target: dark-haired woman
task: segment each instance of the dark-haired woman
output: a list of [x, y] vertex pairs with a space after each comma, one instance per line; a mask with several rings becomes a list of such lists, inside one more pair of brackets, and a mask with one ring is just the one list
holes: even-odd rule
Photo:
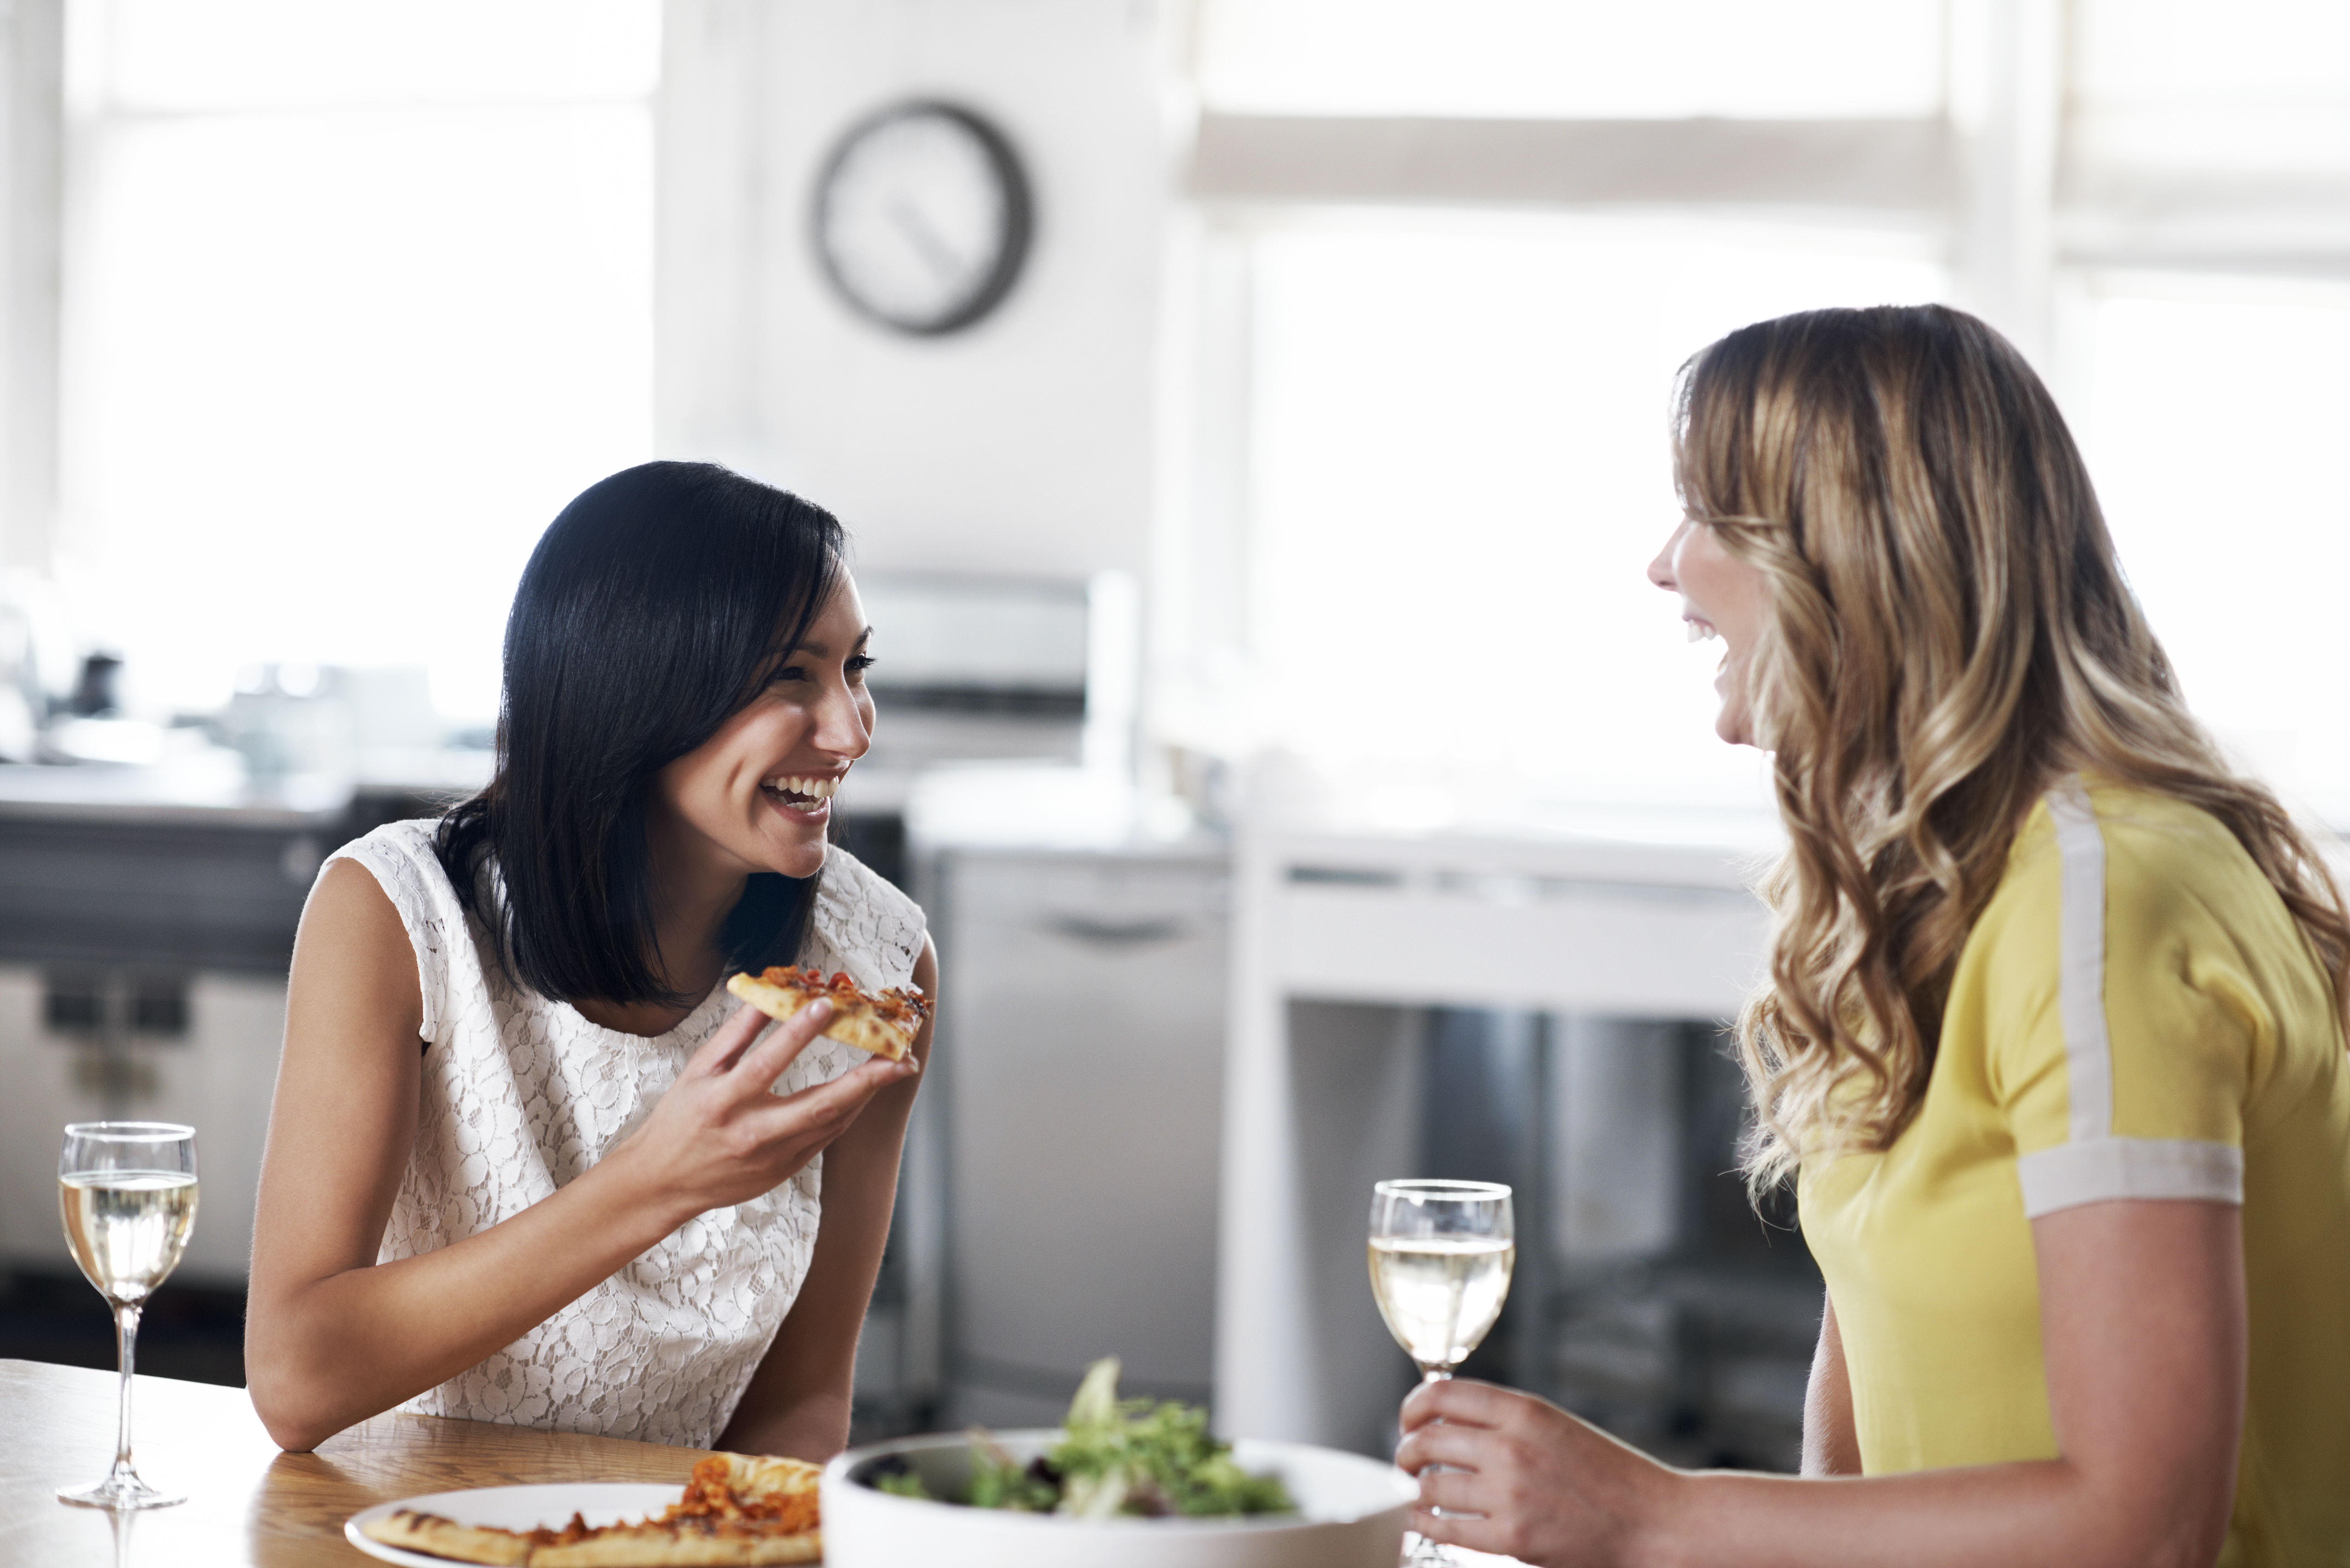
[[1656, 1464], [1537, 1398], [1467, 1381], [1425, 1386], [1407, 1399], [1399, 1463], [1420, 1472], [1429, 1533], [1546, 1565], [1671, 1563], [2090, 1568], [2350, 1563], [2350, 1070], [2341, 1006], [2350, 984], [2350, 918], [2318, 848], [2262, 784], [2234, 774], [2181, 699], [2164, 652], [2127, 587], [2083, 462], [2047, 389], [2011, 346], [1973, 317], [1937, 306], [1815, 312], [1749, 326], [1701, 352], [1685, 373], [1674, 457], [1686, 515], [1649, 572], [1699, 632], [1724, 639], [1719, 734], [1769, 750], [1790, 849], [1764, 887], [1774, 915], [1768, 978], [1738, 1025], [1760, 1131], [1749, 1177], [1795, 1176], [1804, 1231], [1828, 1286], [1804, 1424], [1804, 1479], [1681, 1472]]
[[730, 970], [799, 961], [873, 987], [936, 985], [920, 910], [825, 838], [832, 793], [871, 741], [868, 631], [834, 519], [797, 498], [709, 465], [660, 462], [617, 474], [585, 492], [548, 528], [525, 568], [507, 628], [498, 763], [490, 786], [443, 819], [392, 824], [343, 848], [321, 871], [297, 939], [255, 1233], [246, 1346], [251, 1397], [275, 1439], [297, 1450], [388, 1407], [659, 1441], [827, 1458], [846, 1442], [854, 1347], [888, 1230], [900, 1147], [929, 1032], [907, 1063], [886, 1064], [820, 1037], [822, 1004], [772, 1028], [723, 989]]

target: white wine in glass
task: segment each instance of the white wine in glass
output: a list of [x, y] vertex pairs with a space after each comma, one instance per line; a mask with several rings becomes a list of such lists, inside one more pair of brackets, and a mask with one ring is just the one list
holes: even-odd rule
[[[1420, 1369], [1424, 1383], [1446, 1378], [1482, 1342], [1497, 1319], [1506, 1296], [1514, 1262], [1514, 1231], [1511, 1189], [1503, 1184], [1435, 1180], [1388, 1180], [1376, 1184], [1369, 1227], [1368, 1266], [1374, 1294], [1392, 1335]], [[1422, 1538], [1407, 1561], [1413, 1568], [1448, 1568], [1457, 1561], [1444, 1548]]]
[[198, 1189], [194, 1130], [182, 1124], [99, 1121], [67, 1126], [58, 1165], [61, 1217], [68, 1243], [80, 1269], [114, 1309], [118, 1332], [120, 1378], [118, 1446], [113, 1466], [105, 1479], [91, 1488], [58, 1490], [59, 1498], [68, 1502], [118, 1510], [161, 1507], [185, 1501], [151, 1487], [137, 1475], [131, 1459], [131, 1401], [136, 1335], [146, 1299], [180, 1262], [196, 1214]]

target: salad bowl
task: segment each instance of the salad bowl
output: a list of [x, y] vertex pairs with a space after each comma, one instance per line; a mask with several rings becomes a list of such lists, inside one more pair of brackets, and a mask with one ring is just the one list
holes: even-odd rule
[[[1183, 1517], [1081, 1519], [1056, 1514], [1000, 1511], [883, 1492], [874, 1484], [882, 1475], [914, 1475], [933, 1497], [956, 1496], [968, 1485], [972, 1469], [971, 1438], [962, 1433], [895, 1439], [849, 1450], [832, 1460], [821, 1478], [821, 1501], [827, 1568], [897, 1568], [910, 1563], [954, 1563], [957, 1568], [1394, 1568], [1418, 1484], [1383, 1461], [1305, 1444], [1243, 1440], [1232, 1445], [1232, 1458], [1250, 1473], [1278, 1475], [1296, 1505], [1295, 1514], [1194, 1519]], [[1057, 1428], [997, 1432], [993, 1439], [1009, 1457], [1024, 1466], [1064, 1440]]]

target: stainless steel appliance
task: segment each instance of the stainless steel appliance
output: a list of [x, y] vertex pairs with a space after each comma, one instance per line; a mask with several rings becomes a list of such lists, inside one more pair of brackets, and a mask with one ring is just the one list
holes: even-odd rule
[[1229, 869], [1217, 849], [1062, 853], [958, 847], [939, 855], [931, 886], [943, 958], [935, 1116], [945, 1222], [941, 1420], [1011, 1426], [1056, 1423], [1087, 1363], [1107, 1354], [1122, 1357], [1126, 1391], [1206, 1402], [1211, 1380]]

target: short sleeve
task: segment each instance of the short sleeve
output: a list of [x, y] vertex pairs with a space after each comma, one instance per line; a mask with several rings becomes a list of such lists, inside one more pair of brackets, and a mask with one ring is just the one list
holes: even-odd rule
[[2014, 1137], [2025, 1212], [2032, 1218], [2083, 1204], [2122, 1199], [2188, 1199], [2241, 1203], [2243, 1115], [2258, 1038], [2272, 1027], [2254, 988], [2230, 962], [2230, 944], [2196, 893], [2192, 848], [2107, 830], [2076, 780], [2047, 796], [2055, 843], [2026, 869], [1999, 937], [1988, 1085]]
[[462, 937], [463, 927], [446, 877], [432, 850], [431, 834], [437, 824], [430, 819], [389, 824], [339, 848], [325, 864], [346, 858], [364, 867], [376, 879], [402, 922], [416, 960], [421, 1010], [421, 1037], [438, 1043], [449, 1012], [449, 953], [452, 914], [460, 922], [452, 928]]

